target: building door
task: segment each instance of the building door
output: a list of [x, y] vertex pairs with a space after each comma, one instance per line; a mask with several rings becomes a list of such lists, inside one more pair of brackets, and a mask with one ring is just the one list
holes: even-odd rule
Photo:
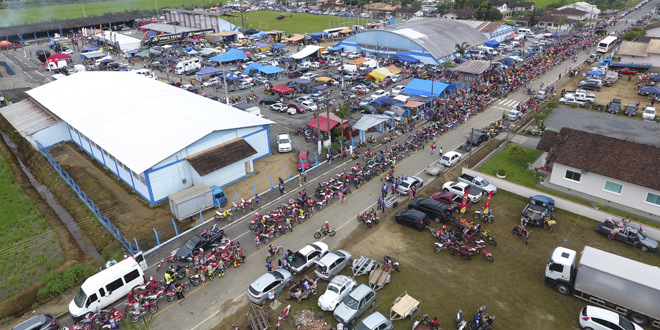
[[250, 161], [246, 161], [245, 164], [246, 175], [250, 175], [252, 171], [251, 170], [251, 166]]

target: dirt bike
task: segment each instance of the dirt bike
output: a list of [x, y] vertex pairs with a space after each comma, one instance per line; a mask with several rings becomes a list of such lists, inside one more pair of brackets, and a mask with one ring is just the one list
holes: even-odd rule
[[243, 204], [237, 204], [234, 202], [232, 202], [233, 206], [231, 207], [231, 211], [234, 212], [235, 212], [240, 209], [245, 215], [246, 211], [245, 208]]
[[218, 211], [216, 211], [216, 213], [214, 216], [214, 220], [219, 220], [224, 218], [228, 218], [232, 216], [233, 214], [229, 212], [231, 211], [228, 209], [222, 212]]
[[548, 217], [547, 217], [544, 219], [543, 228], [551, 233], [556, 225], [556, 221]]
[[268, 253], [267, 257], [266, 258], [266, 262], [269, 263], [272, 261], [275, 255], [275, 254], [280, 255], [283, 253], [283, 248], [280, 246], [279, 246], [273, 250], [273, 253]]
[[[176, 297], [176, 291], [173, 286], [166, 294], [167, 298], [166, 298], [168, 302], [172, 302]], [[189, 291], [190, 287], [189, 283], [187, 282], [185, 282], [181, 284], [182, 288], [182, 292], [186, 292]], [[213, 272], [216, 273], [217, 273], [217, 271]]]
[[241, 199], [241, 204], [245, 210], [246, 206], [246, 205], [250, 207], [251, 211], [252, 210], [254, 209], [253, 202], [254, 198], [249, 198], [251, 199], [246, 200], [242, 198]]
[[336, 236], [335, 235], [336, 233], [334, 229], [333, 228], [329, 228], [326, 232], [323, 227], [319, 229], [314, 233], [314, 237], [317, 239], [320, 239], [322, 235]]
[[489, 231], [485, 229], [481, 229], [480, 232], [481, 239], [482, 238], [487, 238], [490, 243], [495, 246], [497, 245], [497, 243], [495, 237], [489, 234]]
[[477, 246], [475, 247], [477, 254], [483, 254], [486, 259], [491, 262], [494, 262], [494, 259], [491, 253], [487, 252], [484, 248], [485, 248], [485, 245], [483, 244], [477, 244]]
[[525, 236], [525, 243], [527, 246], [529, 239], [530, 231], [526, 229], [526, 228], [523, 221], [520, 225], [516, 226], [513, 230], [513, 235], [516, 236]]
[[155, 302], [151, 302], [145, 305], [144, 304], [140, 305], [140, 309], [139, 310], [135, 310], [135, 309], [130, 312], [130, 318], [132, 322], [137, 323], [142, 316], [148, 311], [153, 314], [157, 313], [158, 311], [158, 307], [156, 303]]
[[476, 253], [474, 248], [470, 248], [464, 245], [460, 247], [456, 245], [452, 245], [450, 246], [449, 247], [449, 251], [452, 256], [456, 255], [457, 254], [463, 258], [467, 260], [471, 260], [472, 256], [477, 254]]
[[483, 220], [493, 224], [494, 220], [494, 216], [492, 214], [492, 210], [490, 210], [489, 214], [484, 214], [482, 213], [484, 209], [485, 208], [481, 208], [481, 210], [477, 211], [475, 211], [473, 215], [474, 219], [484, 218], [483, 219]]
[[384, 263], [391, 266], [394, 269], [398, 272], [400, 272], [400, 270], [399, 263], [393, 260], [390, 256], [391, 255], [388, 255], [384, 256]]

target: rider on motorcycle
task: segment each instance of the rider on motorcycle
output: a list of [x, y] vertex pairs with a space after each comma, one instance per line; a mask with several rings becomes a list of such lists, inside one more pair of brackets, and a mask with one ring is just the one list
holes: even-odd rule
[[323, 227], [323, 234], [327, 234], [328, 233], [330, 228], [329, 225], [328, 221], [325, 221], [325, 225]]

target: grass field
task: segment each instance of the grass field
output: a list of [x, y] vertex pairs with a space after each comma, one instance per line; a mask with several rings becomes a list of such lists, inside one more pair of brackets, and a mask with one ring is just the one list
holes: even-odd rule
[[511, 146], [509, 146], [481, 167], [480, 171], [494, 176], [499, 169], [504, 169], [508, 180], [528, 187], [534, 188], [539, 179], [532, 176], [532, 174], [527, 171], [527, 163], [532, 162], [543, 152], [539, 150], [524, 148], [526, 155], [522, 160], [516, 161], [509, 153]]
[[14, 184], [13, 174], [6, 160], [0, 157], [0, 211], [0, 252], [0, 300], [5, 300], [34, 282], [39, 281], [47, 271], [54, 269], [63, 263], [63, 254], [58, 243], [54, 238], [46, 222], [32, 200], [26, 196], [21, 188]]

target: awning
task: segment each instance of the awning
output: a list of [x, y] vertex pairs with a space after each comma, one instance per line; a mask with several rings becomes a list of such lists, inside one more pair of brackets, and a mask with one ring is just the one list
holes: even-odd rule
[[284, 48], [285, 47], [278, 44], [274, 46], [271, 48], [275, 49], [275, 50]]
[[513, 38], [518, 37], [518, 35], [514, 33], [510, 33], [512, 34], [507, 35], [507, 38]]
[[268, 66], [263, 66], [257, 69], [264, 74], [273, 74], [278, 73], [283, 71], [283, 69], [270, 65], [266, 65]]
[[301, 59], [311, 55], [317, 52], [319, 52], [317, 51], [323, 47], [309, 45], [304, 48], [304, 49], [297, 53], [291, 56], [294, 59]]
[[640, 92], [644, 92], [654, 94], [660, 94], [660, 88], [653, 86], [645, 86], [640, 89]]
[[222, 72], [221, 71], [213, 67], [206, 67], [197, 72], [196, 75], [199, 76], [214, 74], [220, 72]]
[[318, 81], [327, 82], [333, 81], [335, 80], [329, 77], [318, 77], [314, 80]]
[[314, 87], [314, 91], [316, 92], [318, 91], [322, 91], [326, 89], [327, 89], [327, 87], [322, 85], [321, 85]]
[[301, 79], [295, 82], [302, 85], [304, 85], [308, 84], [312, 81], [305, 79]]
[[370, 72], [368, 75], [379, 81], [380, 81], [392, 75], [392, 73], [386, 68], [379, 68]]
[[244, 51], [239, 50], [235, 49], [230, 49], [230, 50], [223, 54], [219, 56], [216, 56], [209, 59], [218, 62], [228, 62], [238, 60], [246, 59], [247, 57]]
[[[328, 120], [327, 118], [323, 116], [318, 116], [320, 117], [312, 119], [307, 125], [307, 127], [316, 128], [318, 129], [319, 122], [320, 124], [320, 130], [323, 132], [328, 132]], [[330, 129], [331, 129], [340, 124], [340, 122], [332, 119], [329, 120], [330, 124]]]
[[398, 74], [402, 71], [399, 69], [394, 65], [391, 65], [385, 68], [393, 74]]
[[415, 108], [419, 107], [424, 105], [424, 103], [415, 101], [407, 101], [406, 104], [403, 105], [404, 107]]
[[351, 65], [355, 65], [358, 66], [364, 63], [369, 61], [368, 59], [362, 58], [357, 58], [347, 64]]
[[258, 69], [262, 67], [262, 65], [257, 63], [250, 63], [243, 71], [244, 73], [248, 73], [249, 74], [252, 69]]
[[501, 44], [498, 41], [493, 39], [483, 44], [485, 46], [493, 48], [497, 47]]
[[337, 32], [340, 33], [350, 33], [354, 31], [350, 29], [343, 29]]
[[601, 72], [597, 71], [590, 71], [586, 74], [588, 75], [592, 75], [600, 77], [602, 74]]
[[355, 129], [363, 131], [366, 131], [372, 127], [376, 126], [381, 123], [391, 120], [391, 117], [384, 115], [377, 115], [365, 114], [352, 126], [354, 130]]
[[344, 48], [343, 46], [336, 46], [329, 49], [332, 51], [338, 51]]
[[649, 79], [654, 80], [660, 80], [660, 74], [654, 74], [656, 75], [651, 75], [649, 78]]
[[400, 57], [399, 56], [398, 60], [407, 62], [414, 63], [420, 62], [420, 60], [411, 56], [405, 55]]
[[289, 93], [294, 91], [294, 89], [281, 84], [272, 88], [271, 91], [283, 94]]
[[405, 92], [411, 95], [433, 96], [437, 97], [446, 90], [457, 90], [457, 86], [434, 81], [420, 79], [414, 78], [405, 88]]
[[[382, 96], [373, 101], [373, 105], [374, 104], [377, 106], [385, 106], [385, 104], [383, 104], [386, 100], [391, 99], [387, 96]], [[393, 100], [394, 103], [388, 104], [386, 105], [391, 105], [395, 103]]]
[[296, 42], [304, 39], [304, 35], [295, 35], [292, 37], [286, 39], [290, 41], [292, 42]]

